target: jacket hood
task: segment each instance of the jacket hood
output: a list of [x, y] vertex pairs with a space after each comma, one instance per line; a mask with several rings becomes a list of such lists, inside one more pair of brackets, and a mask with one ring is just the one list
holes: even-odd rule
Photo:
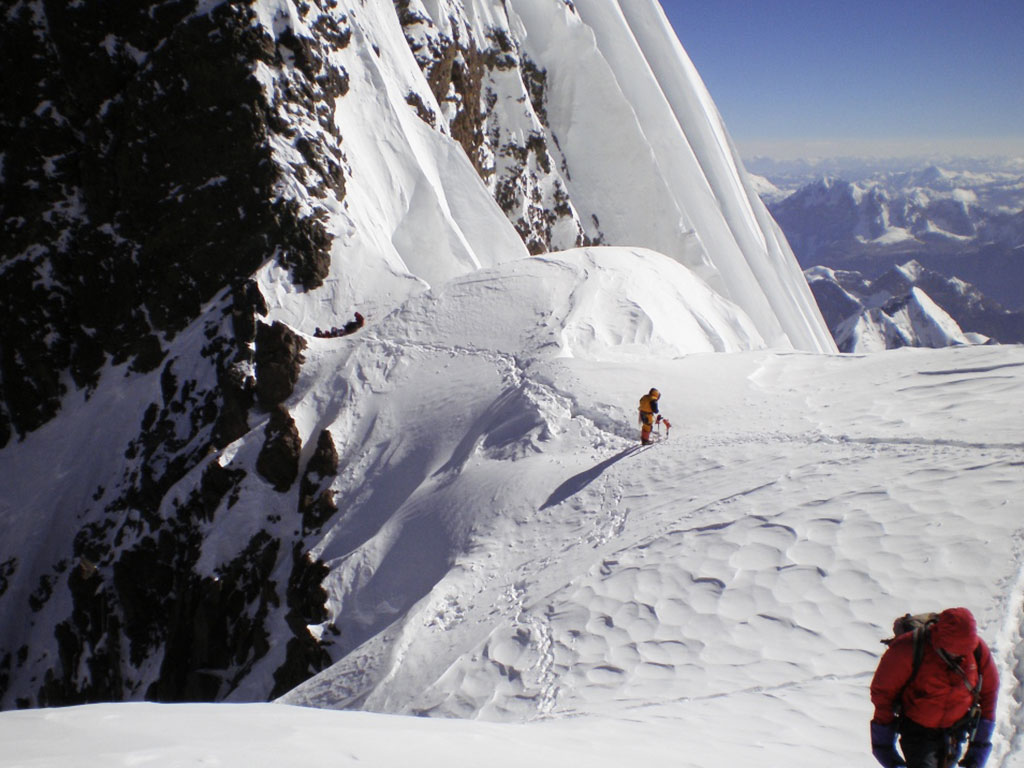
[[954, 656], [966, 656], [973, 652], [978, 642], [975, 619], [968, 609], [960, 607], [945, 610], [940, 614], [938, 620], [931, 633], [934, 645], [939, 648]]

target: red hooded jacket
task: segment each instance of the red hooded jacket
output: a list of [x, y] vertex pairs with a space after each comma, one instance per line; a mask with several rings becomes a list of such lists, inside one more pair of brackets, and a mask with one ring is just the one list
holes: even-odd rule
[[[987, 644], [977, 636], [974, 618], [966, 608], [954, 608], [942, 612], [937, 623], [929, 629], [923, 639], [924, 651], [918, 671], [908, 686], [913, 669], [914, 641], [912, 632], [902, 634], [893, 641], [880, 660], [870, 687], [871, 698], [875, 708], [874, 721], [887, 725], [895, 720], [897, 708], [901, 708], [902, 714], [922, 726], [930, 728], [948, 728], [966, 714], [973, 701], [972, 691], [967, 687], [977, 685], [979, 671], [982, 676], [980, 699], [982, 717], [994, 721], [999, 681], [998, 673]], [[939, 655], [939, 647], [958, 659], [967, 681]], [[979, 648], [979, 661], [975, 660], [974, 649]]]

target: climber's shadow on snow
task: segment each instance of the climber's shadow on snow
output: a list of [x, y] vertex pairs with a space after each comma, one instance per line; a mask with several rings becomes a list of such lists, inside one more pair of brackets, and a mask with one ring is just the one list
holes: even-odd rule
[[559, 504], [582, 490], [596, 479], [608, 468], [619, 461], [639, 451], [642, 446], [634, 444], [591, 468], [570, 477], [556, 488], [540, 508], [542, 510], [555, 506]]

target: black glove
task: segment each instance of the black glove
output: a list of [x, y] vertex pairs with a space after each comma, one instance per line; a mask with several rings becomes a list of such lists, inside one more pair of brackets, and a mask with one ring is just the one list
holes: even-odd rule
[[968, 768], [983, 768], [992, 750], [991, 738], [995, 727], [994, 721], [986, 719], [980, 719], [965, 756], [959, 765]]
[[907, 764], [896, 749], [896, 742], [897, 734], [895, 721], [887, 726], [872, 720], [871, 725], [871, 735], [872, 753], [879, 763], [885, 768], [899, 768]]

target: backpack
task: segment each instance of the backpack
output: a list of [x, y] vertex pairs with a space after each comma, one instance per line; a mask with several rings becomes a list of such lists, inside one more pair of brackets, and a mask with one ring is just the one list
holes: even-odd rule
[[[896, 701], [901, 702], [904, 693], [916, 676], [922, 661], [926, 645], [924, 641], [931, 627], [937, 623], [939, 615], [937, 612], [914, 614], [907, 613], [895, 619], [893, 623], [893, 637], [879, 641], [888, 646], [899, 636], [912, 631], [914, 648], [911, 674], [900, 691]], [[943, 653], [939, 653], [948, 666], [956, 670], [964, 677], [964, 682], [972, 694], [973, 699], [972, 704], [965, 716], [953, 726], [950, 730], [965, 732], [970, 736], [980, 717], [980, 697], [982, 684], [981, 663], [981, 643], [974, 649], [974, 656], [978, 672], [978, 678], [975, 686], [969, 686], [964, 672]]]
[[895, 619], [893, 623], [893, 629], [894, 637], [882, 640], [883, 644], [889, 645], [900, 635], [910, 631], [924, 630], [938, 622], [939, 613], [935, 612], [930, 612], [912, 615], [908, 613]]

